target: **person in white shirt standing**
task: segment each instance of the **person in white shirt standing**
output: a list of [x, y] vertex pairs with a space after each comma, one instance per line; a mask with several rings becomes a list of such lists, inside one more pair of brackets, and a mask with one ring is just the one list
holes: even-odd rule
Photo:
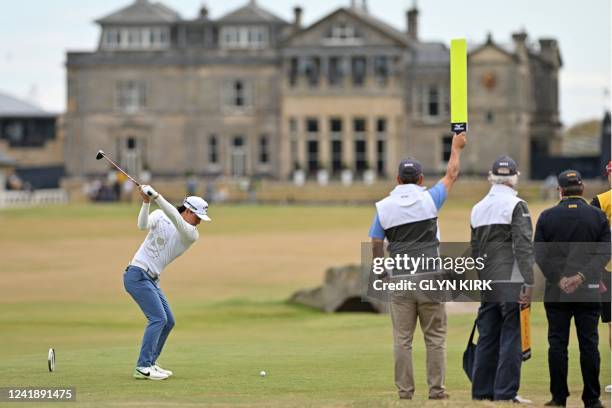
[[[163, 380], [172, 375], [171, 371], [163, 369], [156, 363], [167, 338], [174, 325], [174, 318], [166, 298], [159, 285], [160, 274], [167, 265], [184, 252], [200, 237], [197, 228], [201, 220], [210, 221], [207, 202], [200, 197], [192, 196], [185, 198], [182, 206], [176, 208], [167, 201], [149, 185], [143, 185], [140, 189], [143, 202], [138, 218], [138, 229], [149, 230], [145, 240], [140, 246], [126, 270], [124, 276], [124, 286], [148, 319], [137, 364], [133, 374], [134, 378], [140, 379]], [[152, 198], [160, 208], [149, 214], [150, 202]]]

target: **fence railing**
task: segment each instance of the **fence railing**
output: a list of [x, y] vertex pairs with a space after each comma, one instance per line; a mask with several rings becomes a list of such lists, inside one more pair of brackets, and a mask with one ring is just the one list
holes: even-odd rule
[[0, 191], [0, 208], [7, 207], [31, 206], [53, 204], [64, 204], [68, 202], [68, 195], [66, 191], [62, 189], [41, 189], [30, 192], [28, 191]]

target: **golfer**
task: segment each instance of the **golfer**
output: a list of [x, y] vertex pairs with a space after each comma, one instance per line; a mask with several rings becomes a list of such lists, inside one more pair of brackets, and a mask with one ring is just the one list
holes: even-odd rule
[[[138, 218], [138, 228], [142, 230], [149, 229], [148, 233], [126, 270], [124, 276], [124, 285], [126, 290], [140, 307], [148, 320], [142, 342], [140, 353], [133, 376], [138, 379], [163, 380], [172, 375], [171, 371], [163, 369], [156, 363], [174, 323], [174, 318], [166, 298], [159, 286], [160, 275], [167, 265], [184, 252], [198, 239], [199, 235], [196, 227], [202, 220], [211, 221], [207, 215], [208, 203], [197, 195], [185, 198], [182, 205], [176, 209], [150, 186], [144, 184], [140, 189], [143, 202]], [[155, 201], [160, 208], [149, 214], [150, 200]]]

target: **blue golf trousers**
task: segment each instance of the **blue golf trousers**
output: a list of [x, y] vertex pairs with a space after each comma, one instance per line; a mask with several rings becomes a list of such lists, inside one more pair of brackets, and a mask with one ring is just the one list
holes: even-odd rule
[[520, 374], [522, 362], [519, 303], [515, 302], [482, 302], [478, 312], [477, 325], [479, 334], [473, 370], [472, 387], [472, 398], [477, 399], [502, 400], [511, 400], [517, 395], [520, 385]]
[[139, 306], [147, 318], [148, 322], [143, 337], [140, 353], [136, 367], [148, 367], [155, 364], [162, 350], [167, 338], [175, 323], [174, 317], [171, 311], [168, 303], [162, 291], [147, 274], [143, 269], [130, 265], [126, 270], [124, 277], [124, 286], [126, 290], [132, 297]]

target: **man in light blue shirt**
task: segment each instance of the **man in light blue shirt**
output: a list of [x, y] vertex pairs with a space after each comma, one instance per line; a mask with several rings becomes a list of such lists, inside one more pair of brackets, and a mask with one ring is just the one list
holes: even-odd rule
[[[460, 154], [467, 141], [465, 132], [453, 136], [451, 155], [447, 167], [446, 175], [430, 190], [423, 186], [422, 165], [412, 157], [402, 161], [399, 166], [397, 180], [398, 184], [388, 197], [376, 203], [376, 212], [369, 234], [372, 241], [373, 258], [384, 258], [384, 240], [388, 240], [388, 249], [390, 257], [412, 250], [430, 256], [436, 256], [439, 244], [438, 212], [459, 175], [460, 161]], [[412, 399], [415, 390], [412, 363], [412, 341], [418, 317], [425, 341], [427, 356], [427, 374], [429, 390], [429, 399], [439, 400], [449, 398], [444, 386], [445, 364], [446, 313], [444, 303], [435, 302], [428, 299], [419, 299], [404, 292], [392, 292], [390, 309], [393, 327], [395, 365], [395, 382], [400, 399]]]

